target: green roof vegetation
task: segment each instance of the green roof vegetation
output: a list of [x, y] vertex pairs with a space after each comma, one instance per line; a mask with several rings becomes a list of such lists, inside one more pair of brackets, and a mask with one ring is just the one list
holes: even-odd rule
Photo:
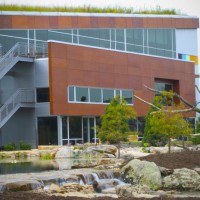
[[3, 11], [22, 11], [41, 12], [71, 12], [90, 13], [121, 13], [130, 14], [156, 14], [165, 15], [163, 14], [170, 15], [176, 15], [181, 14], [174, 9], [162, 9], [158, 6], [157, 8], [153, 9], [139, 10], [135, 10], [132, 8], [128, 8], [112, 7], [108, 7], [102, 8], [89, 6], [77, 7], [48, 7], [42, 6], [44, 7], [38, 6], [28, 6], [10, 5], [6, 5], [0, 4], [0, 10]]

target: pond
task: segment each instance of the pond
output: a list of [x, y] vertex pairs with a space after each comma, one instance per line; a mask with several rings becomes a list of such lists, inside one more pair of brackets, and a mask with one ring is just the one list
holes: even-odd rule
[[28, 158], [24, 159], [4, 159], [0, 160], [0, 174], [8, 174], [23, 173], [40, 172], [54, 170], [68, 170], [74, 168], [78, 168], [90, 166], [92, 167], [96, 165], [97, 164], [99, 160], [97, 159], [66, 159], [60, 159], [54, 160], [56, 159], [50, 160], [45, 160], [37, 158]]

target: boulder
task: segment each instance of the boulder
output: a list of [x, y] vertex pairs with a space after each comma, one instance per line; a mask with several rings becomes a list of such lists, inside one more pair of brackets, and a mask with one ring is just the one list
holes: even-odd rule
[[122, 176], [123, 180], [127, 183], [135, 184], [146, 185], [151, 189], [156, 190], [162, 187], [162, 180], [161, 173], [158, 167], [154, 162], [143, 161], [137, 160], [139, 159], [135, 159], [131, 161], [121, 169]]
[[75, 148], [72, 147], [64, 146], [60, 148], [59, 149], [56, 153], [55, 155], [55, 159], [62, 158], [69, 158], [73, 157], [73, 149]]
[[150, 194], [151, 192], [150, 188], [148, 186], [144, 185], [120, 185], [116, 186], [116, 194], [120, 197], [137, 197], [139, 193], [140, 194]]
[[115, 155], [117, 151], [117, 147], [116, 147], [113, 145], [99, 145], [95, 146], [91, 146], [86, 149], [87, 152], [96, 151], [102, 153], [112, 154]]
[[195, 171], [190, 169], [184, 168], [180, 169], [175, 169], [172, 175], [168, 176], [166, 176], [163, 180], [164, 188], [167, 189], [185, 190], [189, 190], [200, 191], [200, 175]]

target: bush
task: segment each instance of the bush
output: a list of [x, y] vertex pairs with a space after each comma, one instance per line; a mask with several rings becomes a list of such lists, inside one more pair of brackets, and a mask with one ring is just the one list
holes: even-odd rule
[[23, 142], [20, 142], [19, 146], [19, 150], [31, 150], [32, 147], [31, 144], [26, 144], [26, 143], [22, 141]]
[[200, 135], [195, 135], [197, 136], [194, 135], [191, 139], [192, 143], [195, 145], [196, 145], [200, 144]]
[[51, 160], [52, 158], [51, 153], [46, 153], [44, 154], [40, 154], [40, 158], [44, 160]]
[[16, 150], [16, 145], [13, 143], [8, 143], [8, 144], [3, 146], [3, 150], [7, 151], [11, 151]]

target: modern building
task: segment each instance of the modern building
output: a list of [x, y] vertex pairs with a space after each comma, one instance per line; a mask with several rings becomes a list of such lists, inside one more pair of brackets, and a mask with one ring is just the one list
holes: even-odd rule
[[[129, 105], [134, 107], [138, 116], [137, 120], [132, 122], [131, 128], [142, 133], [144, 128], [144, 122], [149, 106], [134, 98], [134, 94], [146, 100], [151, 102], [155, 94], [147, 90], [144, 85], [162, 90], [171, 90], [177, 92], [194, 105], [199, 98], [195, 93], [195, 84], [198, 84], [198, 71], [197, 28], [199, 28], [199, 18], [189, 16], [157, 15], [115, 14], [49, 13], [25, 12], [0, 12], [0, 101], [1, 105], [0, 112], [0, 146], [11, 142], [18, 143], [22, 141], [29, 143], [34, 147], [40, 145], [57, 144], [61, 145], [96, 141], [96, 127], [99, 122], [99, 118], [105, 111], [106, 106], [113, 97], [117, 95], [123, 96]], [[195, 113], [185, 113], [185, 118], [194, 123], [196, 115]]]

